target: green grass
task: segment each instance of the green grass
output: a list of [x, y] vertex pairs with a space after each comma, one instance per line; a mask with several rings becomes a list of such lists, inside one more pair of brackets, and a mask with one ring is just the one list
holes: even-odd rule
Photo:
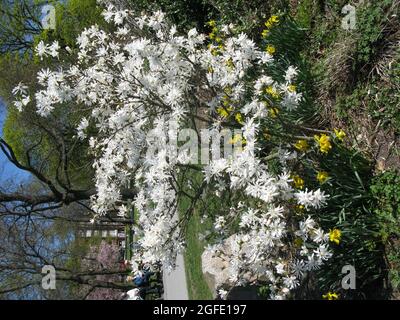
[[[206, 188], [194, 206], [192, 212], [187, 212], [191, 205], [191, 200], [199, 196], [193, 192], [203, 183], [203, 175], [197, 171], [190, 170], [180, 175], [179, 179], [181, 185], [184, 185], [185, 193], [190, 196], [182, 195], [179, 201], [179, 211], [182, 218], [185, 214], [189, 214], [188, 220], [185, 224], [185, 231], [186, 249], [184, 255], [185, 266], [189, 298], [192, 300], [213, 300], [213, 288], [210, 289], [203, 274], [202, 269], [201, 257], [207, 244], [213, 244], [218, 239], [218, 235], [213, 232], [214, 229], [213, 224], [217, 216], [225, 214], [232, 205], [230, 191], [220, 196], [216, 196], [214, 190]], [[232, 229], [232, 234], [236, 231]]]
[[184, 255], [186, 274], [189, 298], [191, 300], [210, 300], [214, 298], [203, 276], [201, 264], [201, 256], [204, 250], [205, 243], [199, 240], [199, 234], [207, 229], [205, 225], [200, 223], [200, 219], [198, 215], [194, 213], [188, 224], [186, 233], [187, 247]]
[[[202, 272], [201, 256], [207, 243], [206, 241], [200, 241], [199, 236], [201, 234], [212, 229], [212, 219], [208, 218], [203, 224], [200, 221], [201, 212], [206, 212], [210, 213], [210, 211], [201, 207], [201, 199], [194, 207], [186, 224], [185, 235], [186, 245], [186, 249], [184, 253], [185, 270], [186, 274], [188, 293], [190, 300], [212, 300], [213, 296], [211, 291], [206, 282]], [[190, 171], [180, 175], [179, 179], [181, 184], [186, 186], [184, 187], [186, 194], [192, 194], [193, 190], [188, 185], [190, 184], [199, 186], [202, 182], [203, 176], [198, 172]], [[178, 206], [181, 217], [187, 212], [191, 205], [191, 200], [189, 197], [182, 195], [179, 199], [179, 206]], [[211, 199], [208, 199], [207, 203], [211, 202], [214, 203]]]
[[400, 292], [400, 205], [400, 177], [398, 172], [394, 170], [389, 170], [375, 177], [370, 188], [373, 195], [377, 202], [374, 207], [374, 211], [380, 227], [378, 233], [379, 236], [386, 245], [386, 256], [388, 264], [390, 284], [394, 294], [398, 296]]

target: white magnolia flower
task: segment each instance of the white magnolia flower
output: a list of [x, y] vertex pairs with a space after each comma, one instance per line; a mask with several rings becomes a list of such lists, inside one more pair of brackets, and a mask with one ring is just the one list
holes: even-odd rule
[[214, 228], [217, 230], [219, 230], [223, 229], [224, 225], [225, 225], [226, 221], [224, 216], [218, 216], [214, 224]]
[[283, 278], [283, 282], [286, 287], [291, 290], [299, 286], [299, 282], [296, 277], [297, 276], [288, 276]]
[[15, 95], [26, 95], [27, 93], [28, 87], [21, 82], [12, 90], [12, 94]]
[[35, 50], [36, 53], [41, 59], [48, 54], [49, 47], [42, 41], [40, 41], [36, 47]]
[[325, 261], [331, 258], [332, 254], [328, 249], [328, 248], [326, 244], [320, 244], [319, 246], [314, 252], [317, 258], [323, 261]]
[[285, 80], [290, 83], [293, 79], [297, 76], [298, 72], [297, 68], [293, 67], [294, 66], [289, 66], [286, 72], [285, 76]]
[[86, 134], [84, 132], [87, 128], [89, 125], [89, 123], [87, 119], [83, 117], [78, 127], [77, 128], [78, 136], [80, 139], [84, 139], [86, 136]]
[[314, 242], [319, 243], [327, 241], [329, 238], [329, 234], [324, 232], [321, 228], [318, 228], [313, 231], [312, 238]]
[[225, 300], [228, 294], [228, 291], [222, 289], [221, 288], [218, 292], [219, 297], [224, 300]]
[[276, 268], [276, 272], [279, 274], [284, 274], [285, 272], [285, 265], [282, 263], [278, 263], [275, 268]]
[[59, 53], [60, 46], [59, 45], [58, 41], [54, 41], [50, 47], [48, 49], [48, 53], [53, 57], [58, 57]]
[[139, 288], [135, 288], [130, 290], [126, 293], [128, 297], [127, 300], [143, 300], [140, 296], [140, 290]]

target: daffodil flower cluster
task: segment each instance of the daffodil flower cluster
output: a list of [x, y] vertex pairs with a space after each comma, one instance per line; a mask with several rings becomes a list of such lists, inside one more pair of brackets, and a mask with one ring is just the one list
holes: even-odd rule
[[[108, 33], [95, 26], [85, 29], [77, 39], [77, 48], [67, 53], [76, 56], [76, 63], [56, 70], [41, 70], [37, 76], [42, 89], [33, 94], [38, 113], [45, 117], [61, 104], [82, 106], [91, 113], [81, 120], [77, 129], [77, 137], [87, 140], [95, 158], [94, 167], [97, 193], [92, 199], [92, 209], [100, 216], [112, 211], [126, 212], [123, 190], [129, 187], [137, 192], [132, 202], [139, 213], [137, 232], [141, 235], [138, 249], [134, 252], [133, 265], [161, 263], [165, 266], [173, 267], [177, 253], [184, 249], [183, 222], [178, 212], [178, 195], [181, 190], [176, 178], [188, 159], [187, 153], [172, 154], [171, 147], [180, 129], [185, 128], [188, 119], [198, 117], [200, 108], [212, 134], [227, 125], [227, 117], [232, 114], [233, 122], [241, 127], [245, 144], [242, 152], [235, 156], [212, 160], [203, 169], [203, 186], [219, 185], [219, 192], [226, 190], [243, 195], [252, 201], [225, 214], [240, 216], [238, 232], [234, 236], [229, 271], [233, 285], [246, 284], [248, 273], [271, 284], [271, 299], [285, 299], [300, 283], [305, 272], [316, 269], [331, 256], [326, 243], [330, 237], [309, 217], [298, 220], [292, 217], [294, 205], [300, 205], [307, 209], [320, 209], [329, 197], [320, 190], [294, 189], [288, 162], [297, 155], [281, 147], [277, 153], [283, 170], [278, 175], [271, 172], [266, 162], [258, 155], [261, 120], [271, 116], [266, 105], [289, 112], [296, 109], [302, 98], [293, 85], [297, 72], [296, 67], [289, 67], [283, 76], [284, 82], [275, 81], [267, 70], [275, 62], [271, 54], [261, 49], [244, 33], [236, 34], [233, 26], [223, 26], [218, 29], [218, 54], [213, 53], [214, 46], [207, 46], [207, 37], [193, 29], [183, 36], [167, 22], [162, 12], [139, 15], [109, 3], [104, 13], [105, 20], [115, 24], [115, 32]], [[52, 56], [62, 58], [58, 53], [58, 44], [46, 45], [40, 42], [36, 51], [39, 57]], [[223, 215], [216, 221], [215, 231], [222, 235], [221, 241], [229, 237]], [[229, 99], [229, 109], [223, 118], [217, 111]], [[14, 91], [28, 100], [27, 89], [21, 85]], [[221, 249], [220, 243], [205, 249], [216, 251]], [[327, 142], [320, 137], [321, 147], [327, 148]], [[87, 136], [89, 126], [95, 128], [91, 136]], [[294, 237], [301, 240], [300, 248], [293, 241]], [[307, 148], [302, 142], [298, 148]]]

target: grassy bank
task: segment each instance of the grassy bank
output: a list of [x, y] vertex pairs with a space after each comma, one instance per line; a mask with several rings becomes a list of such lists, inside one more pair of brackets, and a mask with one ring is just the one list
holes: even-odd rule
[[206, 300], [213, 299], [212, 294], [203, 276], [201, 261], [201, 256], [203, 252], [205, 243], [199, 240], [199, 235], [207, 229], [204, 224], [200, 224], [200, 219], [198, 215], [194, 214], [191, 219], [186, 230], [187, 248], [184, 256], [188, 290], [190, 300]]

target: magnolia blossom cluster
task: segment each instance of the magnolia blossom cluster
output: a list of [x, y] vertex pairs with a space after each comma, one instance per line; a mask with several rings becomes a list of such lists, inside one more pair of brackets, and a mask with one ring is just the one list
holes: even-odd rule
[[[251, 282], [258, 281], [269, 284], [270, 294], [270, 299], [285, 299], [291, 290], [299, 286], [301, 280], [307, 272], [317, 269], [333, 255], [328, 249], [329, 234], [320, 229], [314, 220], [308, 217], [295, 225], [289, 225], [287, 218], [287, 210], [282, 206], [270, 206], [265, 210], [250, 208], [241, 204], [239, 208], [231, 209], [230, 219], [234, 219], [234, 215], [240, 217], [239, 227], [240, 231], [227, 239], [213, 245], [209, 245], [207, 249], [214, 255], [220, 255], [229, 261], [228, 269], [223, 271], [229, 273], [229, 282], [228, 287], [234, 285], [244, 285]], [[224, 227], [227, 221], [226, 217], [220, 216], [215, 223], [215, 229], [223, 235]], [[287, 237], [290, 232], [297, 237], [292, 245], [288, 244]], [[228, 245], [229, 251], [225, 250]]]
[[[290, 219], [291, 209], [288, 204], [294, 202], [316, 210], [325, 204], [327, 196], [319, 190], [296, 191], [291, 187], [290, 166], [286, 163], [297, 156], [282, 147], [279, 151], [279, 159], [283, 168], [280, 175], [272, 174], [264, 160], [258, 156], [259, 134], [262, 119], [270, 116], [263, 95], [265, 91], [281, 97], [275, 104], [289, 112], [297, 107], [303, 97], [292, 86], [298, 71], [290, 66], [283, 76], [284, 82], [278, 82], [270, 76], [268, 70], [275, 63], [272, 55], [259, 49], [247, 35], [235, 33], [233, 26], [222, 26], [221, 31], [223, 45], [208, 44], [207, 37], [193, 29], [184, 35], [178, 33], [176, 27], [168, 24], [162, 12], [138, 15], [110, 4], [104, 12], [105, 20], [115, 24], [115, 32], [108, 33], [95, 26], [85, 29], [77, 39], [77, 47], [67, 52], [77, 57], [75, 64], [55, 70], [42, 70], [38, 75], [38, 82], [44, 87], [33, 95], [39, 115], [47, 116], [59, 105], [70, 101], [83, 108], [86, 113], [78, 125], [77, 138], [87, 139], [96, 159], [94, 164], [97, 193], [92, 199], [92, 208], [100, 216], [112, 210], [127, 212], [122, 191], [127, 188], [137, 191], [133, 204], [140, 214], [138, 226], [140, 248], [134, 252], [133, 264], [161, 263], [165, 266], [174, 266], [176, 254], [184, 249], [184, 240], [180, 228], [181, 222], [177, 207], [179, 188], [176, 179], [179, 169], [187, 163], [187, 154], [172, 155], [170, 145], [179, 131], [187, 125], [187, 119], [196, 117], [200, 107], [210, 120], [209, 126], [215, 133], [227, 123], [227, 113], [236, 114], [246, 143], [240, 154], [223, 159], [213, 159], [204, 169], [204, 184], [219, 186], [217, 192], [228, 190], [240, 193], [251, 199], [256, 207], [240, 206], [237, 212], [240, 216], [239, 231], [234, 237], [230, 269], [232, 284], [244, 284], [248, 272], [271, 283], [271, 298], [285, 298], [290, 291], [298, 286], [303, 273], [318, 267], [331, 256], [326, 246], [327, 236], [311, 218], [295, 223]], [[41, 57], [49, 56], [58, 57], [58, 44], [46, 45], [40, 42], [36, 53]], [[16, 104], [21, 108], [29, 102], [26, 88], [21, 85], [16, 91], [17, 99]], [[216, 223], [216, 231], [227, 237], [223, 215]], [[291, 235], [303, 239], [299, 249], [291, 250]], [[206, 249], [218, 252], [220, 243]], [[225, 104], [227, 111], [221, 112], [220, 106]], [[95, 134], [87, 136], [89, 126]], [[149, 147], [158, 151], [149, 153]]]
[[19, 83], [17, 87], [14, 88], [12, 92], [14, 96], [15, 96], [19, 99], [14, 102], [14, 106], [18, 109], [17, 110], [21, 112], [25, 106], [27, 106], [31, 100], [30, 96], [29, 96], [27, 91], [28, 89], [29, 88], [21, 83]]
[[[228, 256], [230, 283], [236, 285], [243, 285], [256, 279], [270, 284], [270, 299], [284, 299], [292, 290], [298, 286], [305, 272], [317, 269], [332, 256], [328, 249], [329, 234], [324, 232], [311, 217], [295, 223], [289, 219], [293, 214], [292, 200], [301, 205], [317, 209], [325, 204], [327, 196], [319, 190], [311, 191], [297, 191], [292, 188], [290, 175], [285, 171], [277, 176], [270, 174], [267, 167], [258, 160], [248, 161], [251, 157], [244, 153], [222, 166], [218, 163], [218, 171], [212, 171], [217, 180], [222, 178], [221, 171], [225, 171], [230, 180], [230, 185], [224, 187], [242, 192], [251, 199], [254, 207], [249, 208], [249, 203], [238, 203], [238, 209], [231, 209], [230, 215], [217, 217], [214, 226], [215, 230], [222, 235], [219, 243], [206, 247], [214, 254], [228, 255], [222, 250], [228, 245], [230, 249]], [[232, 221], [239, 216], [239, 231], [226, 242], [228, 221]], [[217, 192], [221, 192], [224, 186], [219, 185]]]

